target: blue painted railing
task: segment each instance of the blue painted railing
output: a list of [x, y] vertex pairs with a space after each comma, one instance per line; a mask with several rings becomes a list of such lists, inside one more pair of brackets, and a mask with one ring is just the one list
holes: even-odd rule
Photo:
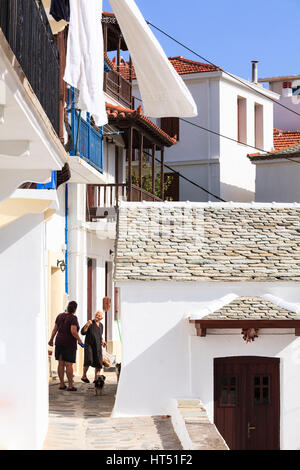
[[87, 118], [83, 119], [80, 111], [75, 108], [75, 93], [73, 87], [71, 90], [71, 123], [73, 139], [73, 148], [71, 152], [71, 156], [79, 156], [100, 172], [103, 173], [103, 130], [101, 126], [99, 132], [91, 125], [89, 112], [87, 114]]

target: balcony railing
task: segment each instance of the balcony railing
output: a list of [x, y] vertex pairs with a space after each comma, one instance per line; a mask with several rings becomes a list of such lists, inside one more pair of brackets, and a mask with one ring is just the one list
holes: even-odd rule
[[103, 173], [103, 141], [102, 128], [98, 131], [92, 126], [89, 113], [87, 113], [87, 118], [83, 119], [80, 111], [75, 108], [75, 91], [72, 87], [70, 91], [71, 98], [68, 100], [71, 104], [71, 123], [73, 142], [73, 148], [71, 151], [71, 155], [75, 156], [79, 156], [86, 161], [96, 169], [102, 173]]
[[[89, 185], [87, 188], [87, 221], [92, 222], [98, 219], [103, 219], [111, 215], [109, 209], [115, 209], [119, 207], [120, 201], [129, 200], [127, 190], [127, 186], [124, 182], [123, 184], [115, 184]], [[132, 185], [132, 195], [130, 200], [133, 202], [148, 201], [162, 202], [162, 200], [156, 196], [136, 186]]]
[[132, 185], [132, 190], [131, 199], [130, 197], [131, 202], [140, 202], [144, 201], [155, 202], [162, 202], [162, 199], [161, 199], [155, 195], [135, 185]]
[[124, 106], [128, 108], [132, 108], [132, 84], [124, 78], [121, 74], [114, 70], [112, 70], [109, 72], [104, 74], [104, 91], [108, 94], [114, 98]]
[[59, 55], [42, 2], [41, 0], [0, 0], [0, 26], [7, 40], [31, 86], [35, 94], [43, 107], [57, 134], [59, 134], [59, 78], [60, 74], [59, 59]]

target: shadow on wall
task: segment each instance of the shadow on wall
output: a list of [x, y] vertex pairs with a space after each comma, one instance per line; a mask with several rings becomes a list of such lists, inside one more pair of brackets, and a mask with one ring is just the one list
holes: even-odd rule
[[[136, 323], [131, 325], [127, 323], [123, 329], [123, 346], [123, 362], [113, 415], [118, 417], [127, 416], [150, 416], [170, 414], [170, 398], [190, 397], [189, 350], [190, 325], [187, 319], [180, 319], [175, 326], [165, 333], [159, 340], [153, 342], [149, 347], [144, 350], [137, 351], [135, 359], [126, 363], [126, 356], [135, 354], [134, 348], [136, 333]], [[139, 332], [140, 336], [138, 342], [141, 346], [144, 338], [148, 344], [147, 334], [149, 330], [142, 320], [140, 320], [141, 327]], [[159, 323], [153, 314], [153, 328], [158, 329]]]
[[250, 202], [255, 201], [255, 191], [250, 191], [240, 187], [220, 182], [220, 190], [221, 198], [228, 202], [232, 201], [237, 202]]
[[40, 224], [43, 219], [43, 214], [35, 215], [25, 215], [17, 220], [6, 226], [0, 229], [0, 253], [4, 252], [23, 238], [25, 234], [26, 234], [35, 229]]

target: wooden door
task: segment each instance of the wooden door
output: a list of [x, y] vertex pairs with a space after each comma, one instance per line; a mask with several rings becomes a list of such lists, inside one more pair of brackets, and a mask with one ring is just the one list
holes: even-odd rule
[[253, 357], [232, 357], [214, 359], [214, 422], [231, 450], [280, 450], [280, 397], [279, 374], [279, 359], [275, 358]]

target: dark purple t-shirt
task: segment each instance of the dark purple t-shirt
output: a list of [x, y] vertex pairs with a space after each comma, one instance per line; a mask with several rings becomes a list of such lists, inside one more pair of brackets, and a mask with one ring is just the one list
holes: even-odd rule
[[77, 349], [77, 341], [74, 337], [71, 332], [71, 326], [74, 325], [77, 327], [77, 331], [79, 331], [79, 325], [77, 317], [73, 314], [69, 313], [62, 313], [57, 316], [55, 323], [57, 323], [58, 331], [55, 342], [56, 346], [63, 346], [68, 349], [75, 350]]

